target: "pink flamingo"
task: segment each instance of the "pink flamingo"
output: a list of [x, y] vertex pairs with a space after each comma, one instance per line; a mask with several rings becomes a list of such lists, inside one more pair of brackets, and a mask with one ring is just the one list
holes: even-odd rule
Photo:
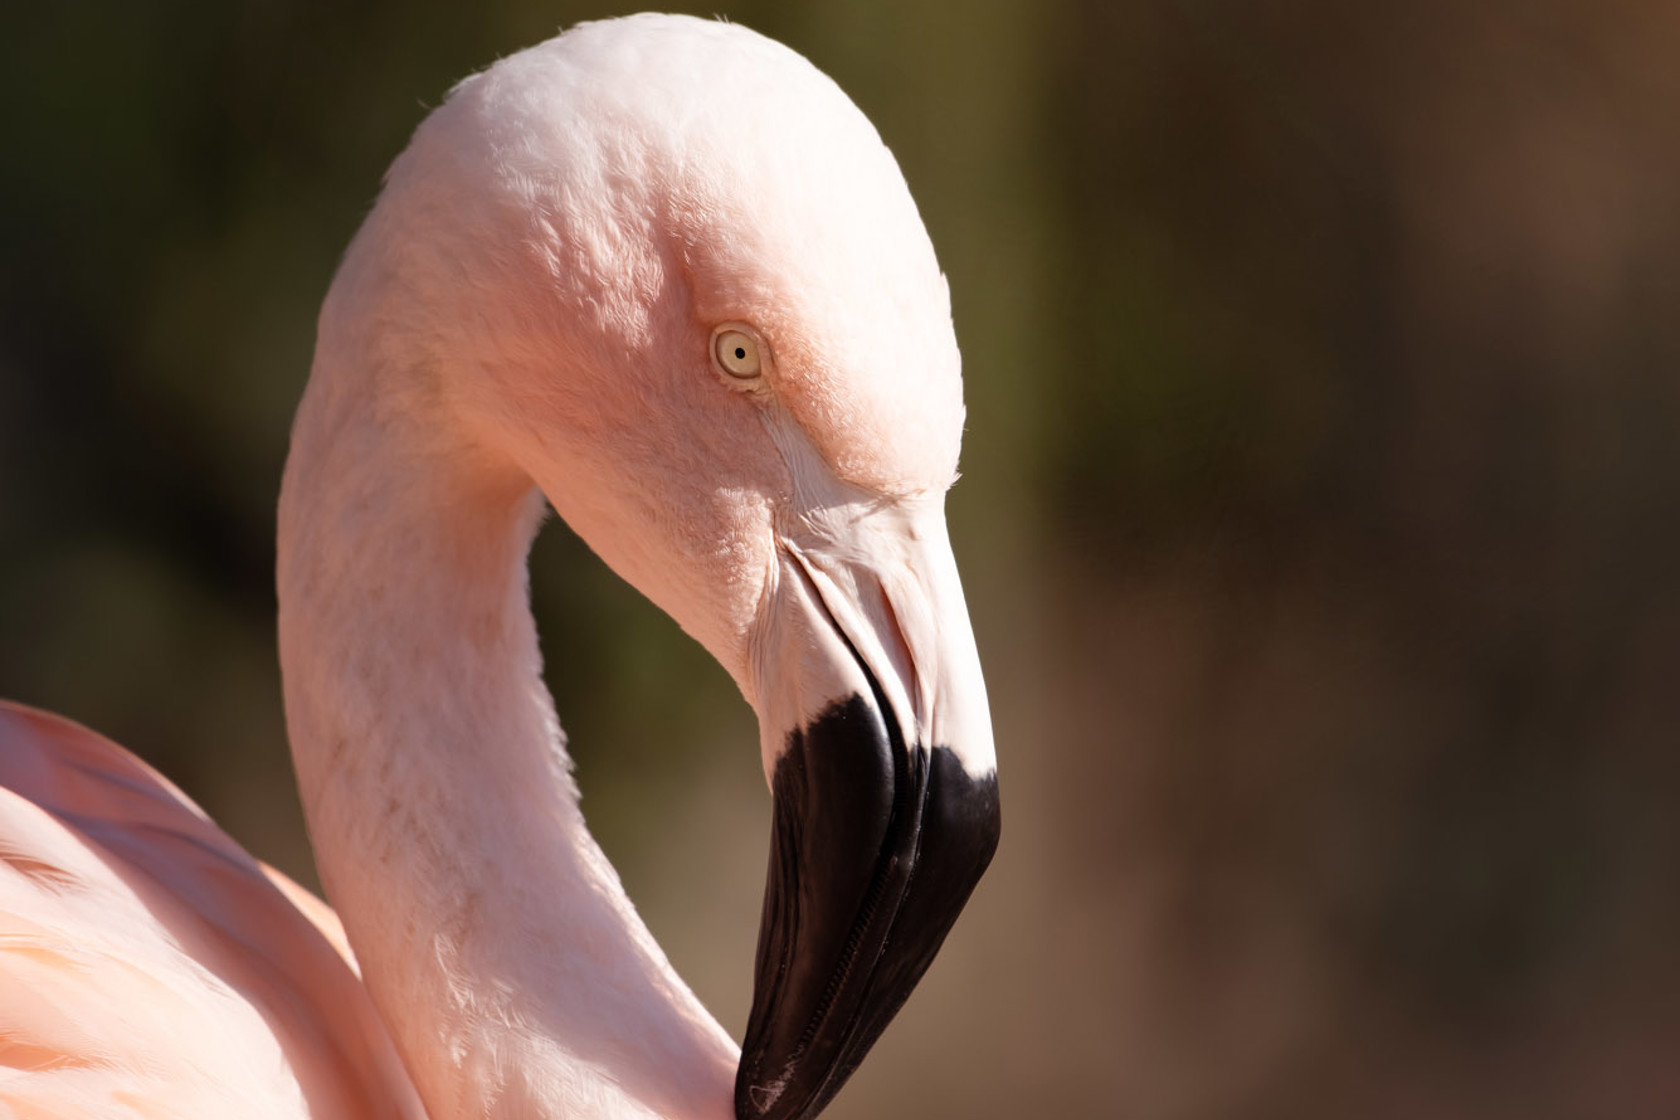
[[[995, 765], [984, 685], [942, 514], [963, 426], [960, 371], [944, 279], [895, 160], [845, 94], [796, 54], [740, 27], [679, 17], [643, 16], [584, 25], [469, 78], [421, 125], [343, 261], [322, 311], [312, 375], [295, 423], [278, 524], [279, 631], [287, 720], [320, 874], [339, 915], [243, 852], [163, 777], [93, 732], [31, 709], [0, 705], [0, 1103], [20, 1117], [804, 1117], [815, 1115], [854, 1069], [929, 964], [995, 848], [998, 832]], [[582, 822], [528, 607], [526, 557], [545, 499], [609, 564], [669, 613], [728, 669], [758, 716], [774, 829], [750, 1023], [740, 1051], [669, 966]]]

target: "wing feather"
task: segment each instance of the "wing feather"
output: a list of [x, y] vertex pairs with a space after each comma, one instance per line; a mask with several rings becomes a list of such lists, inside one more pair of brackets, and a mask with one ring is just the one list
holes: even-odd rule
[[84, 727], [31, 709], [0, 701], [0, 1111], [23, 1117], [313, 1118], [423, 1118], [423, 1109], [358, 978], [335, 915], [301, 887], [251, 858], [178, 789], [134, 756]]

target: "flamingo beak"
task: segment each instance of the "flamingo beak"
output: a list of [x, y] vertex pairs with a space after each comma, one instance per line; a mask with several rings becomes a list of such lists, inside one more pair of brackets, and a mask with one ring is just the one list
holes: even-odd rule
[[757, 958], [754, 996], [734, 1093], [738, 1120], [808, 1120], [825, 1106], [854, 1071], [928, 968], [996, 849], [1000, 821], [990, 719], [973, 637], [939, 502], [828, 515], [780, 542], [779, 576], [757, 650], [759, 713], [766, 771], [774, 797], [773, 835]]

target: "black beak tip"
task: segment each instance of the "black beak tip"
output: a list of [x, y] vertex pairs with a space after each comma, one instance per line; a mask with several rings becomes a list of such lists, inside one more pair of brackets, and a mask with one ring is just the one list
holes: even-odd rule
[[804, 730], [794, 732], [772, 778], [775, 806], [773, 839], [758, 953], [754, 999], [735, 1088], [737, 1120], [810, 1120], [838, 1093], [924, 974], [996, 850], [1001, 825], [995, 772], [972, 777], [949, 747], [906, 747], [875, 707], [856, 696], [833, 705]]

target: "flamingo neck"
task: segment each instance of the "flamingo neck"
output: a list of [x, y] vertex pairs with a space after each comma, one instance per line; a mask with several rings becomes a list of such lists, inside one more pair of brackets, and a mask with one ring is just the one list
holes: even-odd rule
[[296, 426], [282, 496], [279, 535], [280, 640], [288, 722], [302, 795], [323, 882], [338, 909], [374, 1000], [433, 1120], [457, 1117], [727, 1117], [737, 1049], [670, 967], [583, 822], [551, 699], [544, 686], [527, 589], [526, 557], [544, 507], [528, 481], [449, 443], [381, 395], [379, 377], [355, 378], [320, 356]]

